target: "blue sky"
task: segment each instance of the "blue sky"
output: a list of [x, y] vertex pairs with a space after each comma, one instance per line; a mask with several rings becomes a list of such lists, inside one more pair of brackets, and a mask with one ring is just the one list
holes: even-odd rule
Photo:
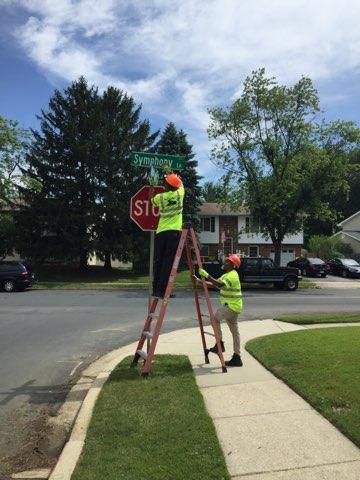
[[319, 93], [326, 120], [341, 119], [355, 120], [360, 126], [360, 27], [360, 2], [353, 0], [209, 0], [55, 0], [0, 0], [0, 114], [19, 121], [23, 127], [37, 127], [36, 114], [46, 107], [54, 88], [63, 88], [81, 75], [102, 89], [111, 84], [128, 91], [143, 108], [143, 118], [149, 118], [154, 129], [163, 128], [170, 120], [186, 132], [196, 154], [200, 173], [208, 179], [218, 178], [222, 172], [216, 170], [209, 160], [210, 144], [207, 138], [208, 107], [230, 104], [239, 94], [244, 79], [252, 70], [263, 66], [282, 83], [293, 84], [303, 74], [311, 77]]

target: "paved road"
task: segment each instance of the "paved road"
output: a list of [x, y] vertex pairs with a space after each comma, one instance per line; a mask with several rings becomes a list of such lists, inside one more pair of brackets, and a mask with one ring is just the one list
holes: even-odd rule
[[[129, 343], [137, 339], [143, 322], [147, 304], [147, 299], [143, 292], [85, 291], [28, 291], [23, 293], [13, 294], [0, 293], [0, 454], [16, 454], [25, 438], [19, 431], [37, 423], [42, 412], [48, 413], [49, 405], [57, 406], [62, 400], [67, 390], [66, 385], [78, 376], [79, 371], [99, 356], [112, 349]], [[281, 313], [332, 311], [360, 311], [360, 299], [359, 290], [351, 289], [338, 291], [332, 290], [300, 290], [294, 293], [273, 291], [250, 291], [244, 293], [245, 299], [244, 319], [268, 318]], [[163, 332], [197, 325], [192, 297], [184, 292], [170, 302]]]

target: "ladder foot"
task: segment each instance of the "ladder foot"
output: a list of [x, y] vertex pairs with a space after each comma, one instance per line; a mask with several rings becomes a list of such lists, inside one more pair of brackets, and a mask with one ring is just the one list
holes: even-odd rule
[[135, 368], [137, 366], [139, 358], [140, 358], [140, 355], [136, 352], [134, 356], [133, 360], [130, 365], [130, 368]]
[[149, 376], [149, 372], [144, 372], [140, 375], [144, 378], [148, 378]]
[[209, 364], [210, 363], [208, 355], [208, 351], [206, 348], [204, 352], [205, 356], [205, 364]]
[[226, 366], [223, 366], [222, 369], [222, 373], [227, 373], [227, 370]]

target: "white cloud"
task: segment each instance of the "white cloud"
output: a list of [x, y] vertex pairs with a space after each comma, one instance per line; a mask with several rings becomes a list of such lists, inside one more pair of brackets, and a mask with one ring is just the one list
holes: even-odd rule
[[31, 59], [45, 72], [70, 81], [82, 74], [90, 81], [103, 88], [110, 83], [126, 90], [142, 103], [147, 114], [155, 113], [169, 120], [179, 121], [202, 146], [206, 140], [207, 108], [214, 105], [229, 103], [235, 94], [239, 94], [244, 77], [254, 69], [265, 66], [268, 72], [285, 82], [293, 82], [302, 75], [308, 75], [317, 82], [332, 80], [360, 68], [360, 30], [357, 25], [360, 14], [360, 3], [354, 0], [292, 0], [196, 0], [101, 0], [2, 0], [10, 8], [22, 7], [28, 14], [28, 20], [16, 30], [17, 39]]

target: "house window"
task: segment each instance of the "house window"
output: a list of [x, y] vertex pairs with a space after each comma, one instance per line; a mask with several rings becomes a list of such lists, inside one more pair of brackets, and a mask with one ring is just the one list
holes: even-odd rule
[[259, 251], [259, 247], [257, 246], [249, 246], [249, 257], [258, 257]]
[[201, 257], [209, 257], [209, 246], [207, 245], [203, 245], [200, 250], [200, 253]]
[[201, 220], [201, 228], [203, 232], [215, 232], [215, 217], [202, 217]]
[[245, 233], [251, 233], [256, 234], [265, 232], [264, 231], [264, 227], [261, 223], [259, 218], [247, 217], [245, 217]]

